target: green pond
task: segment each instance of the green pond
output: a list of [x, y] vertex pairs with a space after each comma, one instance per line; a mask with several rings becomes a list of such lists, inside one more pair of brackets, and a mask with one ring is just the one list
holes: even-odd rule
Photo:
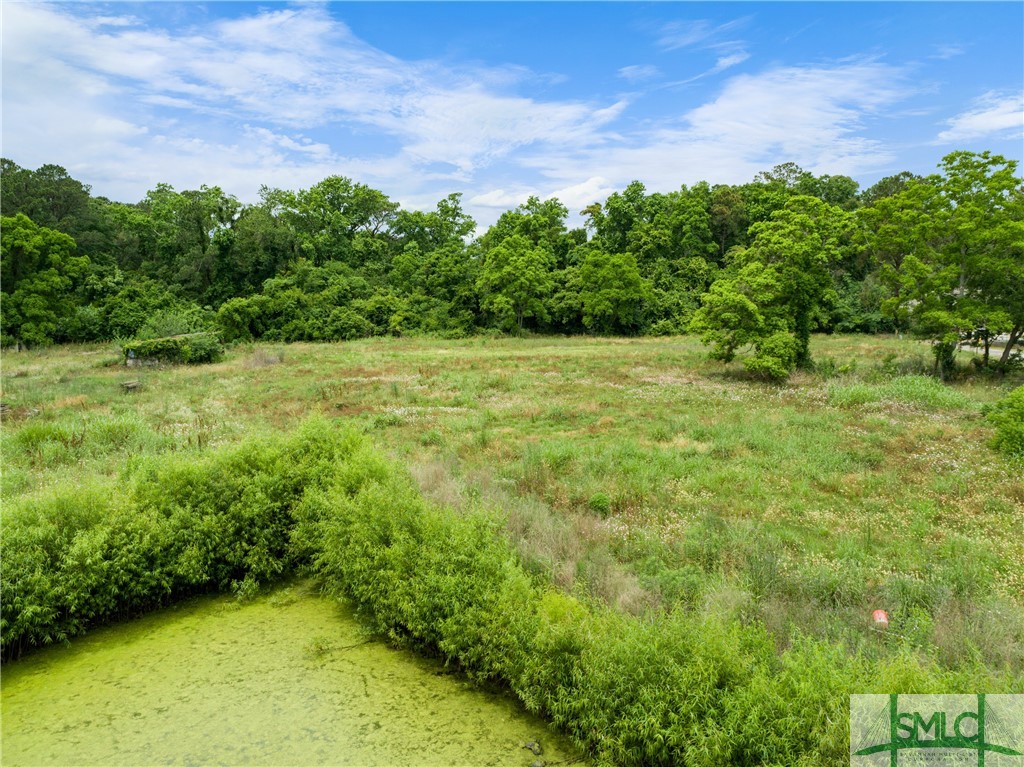
[[[2, 676], [2, 764], [7, 765], [355, 765], [529, 765], [539, 759], [552, 764], [578, 761], [578, 752], [510, 698], [479, 690], [438, 663], [370, 639], [347, 609], [317, 595], [310, 585], [298, 582], [243, 604], [225, 596], [194, 599], [135, 621], [99, 629], [67, 646], [49, 647], [3, 667]], [[538, 740], [544, 751], [539, 758], [522, 746]]]

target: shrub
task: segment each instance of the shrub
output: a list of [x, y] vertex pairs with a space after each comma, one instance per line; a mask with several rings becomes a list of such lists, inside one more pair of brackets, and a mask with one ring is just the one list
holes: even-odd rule
[[318, 334], [324, 340], [350, 340], [369, 336], [373, 334], [373, 325], [366, 319], [348, 307], [337, 307], [331, 311], [322, 330]]
[[1024, 459], [1024, 385], [1017, 388], [994, 405], [988, 408], [986, 414], [987, 419], [995, 428], [996, 432], [991, 444], [996, 449], [1012, 457]]
[[290, 544], [289, 534], [294, 524], [292, 510], [306, 492], [324, 487], [326, 476], [345, 476], [335, 466], [351, 450], [352, 436], [333, 434], [326, 426], [313, 422], [288, 441], [256, 441], [201, 457], [167, 458], [141, 463], [115, 487], [106, 482], [84, 487], [61, 488], [5, 505], [3, 520], [4, 577], [0, 583], [0, 652], [5, 659], [15, 657], [26, 649], [66, 639], [99, 622], [129, 615], [197, 590], [230, 587], [233, 581], [267, 582], [291, 568], [300, 552]]
[[744, 365], [748, 371], [759, 377], [769, 380], [778, 381], [785, 380], [796, 365], [798, 345], [795, 339], [787, 332], [779, 332], [758, 340], [756, 347], [756, 353], [752, 356], [744, 359]]
[[589, 509], [603, 517], [608, 516], [611, 510], [611, 501], [608, 495], [603, 492], [597, 492], [590, 497], [588, 503]]
[[122, 350], [126, 360], [150, 360], [168, 363], [176, 363], [195, 364], [219, 361], [223, 356], [223, 349], [215, 333], [194, 333], [183, 335], [132, 341], [124, 344]]

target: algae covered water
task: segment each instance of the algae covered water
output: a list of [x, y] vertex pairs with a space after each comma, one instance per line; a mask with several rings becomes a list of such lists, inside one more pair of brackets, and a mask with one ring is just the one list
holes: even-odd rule
[[[578, 752], [508, 698], [479, 690], [433, 661], [391, 648], [366, 636], [351, 614], [333, 602], [319, 597], [308, 584], [294, 584], [244, 604], [223, 596], [196, 599], [128, 623], [100, 629], [66, 647], [50, 647], [4, 667], [2, 678], [2, 761], [4, 765], [292, 765], [530, 765], [539, 758], [550, 764], [576, 761]], [[539, 740], [544, 752], [540, 758], [521, 746]]]

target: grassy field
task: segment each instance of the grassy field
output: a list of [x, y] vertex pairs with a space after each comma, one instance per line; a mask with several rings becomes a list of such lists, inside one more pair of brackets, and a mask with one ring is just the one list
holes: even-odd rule
[[[341, 344], [235, 347], [218, 365], [125, 369], [112, 346], [70, 347], [3, 355], [3, 500], [40, 492], [53, 485], [88, 486], [131, 471], [133, 456], [169, 451], [198, 453], [260, 433], [289, 431], [315, 412], [354, 426], [409, 468], [427, 497], [458, 509], [484, 506], [503, 510], [509, 536], [527, 569], [576, 594], [636, 615], [659, 609], [719, 614], [727, 620], [765, 623], [783, 649], [798, 631], [835, 640], [872, 658], [912, 647], [952, 669], [978, 664], [1024, 675], [1024, 483], [1020, 465], [997, 455], [987, 444], [992, 432], [980, 412], [1022, 380], [973, 378], [948, 386], [926, 377], [931, 359], [926, 345], [890, 338], [845, 336], [815, 338], [811, 347], [822, 373], [798, 375], [781, 387], [752, 381], [736, 366], [709, 362], [695, 339], [479, 338], [466, 340], [376, 339]], [[889, 632], [874, 631], [869, 616], [878, 607], [892, 615]], [[142, 382], [135, 392], [122, 390], [129, 379]]]

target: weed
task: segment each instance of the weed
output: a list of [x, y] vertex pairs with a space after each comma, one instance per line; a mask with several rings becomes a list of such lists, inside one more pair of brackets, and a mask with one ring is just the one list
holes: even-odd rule
[[588, 501], [588, 506], [591, 511], [603, 517], [607, 517], [611, 510], [611, 500], [607, 494], [602, 492], [599, 492], [592, 495]]
[[244, 367], [252, 369], [258, 369], [283, 363], [285, 358], [285, 353], [283, 349], [275, 349], [258, 346], [242, 363]]
[[311, 657], [318, 658], [332, 651], [334, 644], [330, 638], [322, 635], [317, 635], [310, 639], [305, 645], [303, 649], [306, 654]]

